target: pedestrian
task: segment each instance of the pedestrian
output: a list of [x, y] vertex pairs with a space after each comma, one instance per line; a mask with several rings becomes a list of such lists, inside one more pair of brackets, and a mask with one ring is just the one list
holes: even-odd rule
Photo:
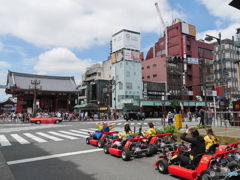
[[204, 108], [201, 108], [199, 111], [200, 121], [199, 125], [203, 124], [201, 125], [204, 126], [204, 117], [205, 111], [204, 113]]
[[167, 117], [168, 123], [169, 125], [173, 124], [173, 122], [174, 114], [170, 111], [169, 110]]
[[188, 111], [187, 113], [188, 121], [191, 122], [192, 120], [192, 115], [191, 111]]
[[208, 124], [205, 124], [209, 127], [213, 126], [212, 125], [213, 117], [211, 109], [209, 108], [207, 112], [207, 122], [206, 123]]

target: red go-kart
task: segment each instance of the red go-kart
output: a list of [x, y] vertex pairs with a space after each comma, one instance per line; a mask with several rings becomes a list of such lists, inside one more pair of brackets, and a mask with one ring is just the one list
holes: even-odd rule
[[191, 180], [195, 180], [199, 179], [202, 180], [207, 179], [211, 180], [227, 179], [228, 177], [235, 176], [239, 176], [239, 167], [238, 163], [235, 162], [237, 161], [229, 161], [227, 157], [229, 155], [235, 152], [235, 148], [227, 151], [221, 152], [217, 152], [214, 154], [200, 154], [198, 155], [186, 165], [181, 165], [180, 163], [176, 164], [172, 164], [168, 161], [175, 155], [181, 153], [188, 153], [188, 149], [189, 148], [184, 145], [179, 145], [176, 151], [172, 152], [165, 153], [159, 156], [157, 160], [154, 164], [154, 166], [156, 166], [160, 173], [166, 174], [169, 173], [176, 176]]
[[122, 157], [123, 160], [126, 161], [130, 160], [131, 157], [141, 157], [145, 155], [146, 156], [151, 156], [153, 155], [153, 151], [152, 146], [150, 146], [146, 143], [147, 137], [134, 137], [130, 139], [123, 142], [121, 147], [112, 147], [113, 143], [116, 141], [121, 141], [118, 139], [116, 139], [105, 144], [104, 149], [104, 153], [107, 154], [111, 153], [110, 154], [120, 157]]
[[158, 134], [154, 136], [149, 138], [148, 140], [148, 144], [152, 146], [153, 146], [153, 150], [155, 154], [159, 151], [161, 152], [166, 151], [171, 151], [176, 150], [175, 145], [176, 147], [176, 140], [173, 135], [173, 133], [167, 133], [163, 134]]
[[87, 144], [91, 144], [99, 147], [100, 148], [104, 147], [105, 143], [108, 143], [106, 142], [112, 140], [114, 136], [112, 135], [120, 133], [118, 132], [120, 131], [105, 132], [95, 131], [100, 134], [101, 134], [99, 138], [96, 138], [93, 133], [88, 132], [90, 136], [86, 138], [86, 142]]

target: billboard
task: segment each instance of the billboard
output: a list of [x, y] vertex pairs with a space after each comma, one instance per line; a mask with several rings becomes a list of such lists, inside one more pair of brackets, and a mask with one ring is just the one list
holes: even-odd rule
[[196, 36], [196, 27], [192, 25], [182, 22], [182, 33], [191, 35], [192, 36]]
[[139, 52], [127, 50], [124, 50], [124, 58], [125, 60], [129, 60], [141, 62], [143, 59], [143, 52]]
[[117, 53], [112, 53], [111, 55], [111, 59], [112, 63], [115, 63], [119, 61], [123, 60], [123, 52], [115, 52]]
[[234, 46], [239, 47], [240, 47], [240, 32], [239, 34], [235, 34]]
[[132, 31], [127, 30], [123, 30], [117, 33], [112, 36], [112, 53], [113, 53], [123, 48], [129, 49], [136, 50], [140, 51], [140, 33]]

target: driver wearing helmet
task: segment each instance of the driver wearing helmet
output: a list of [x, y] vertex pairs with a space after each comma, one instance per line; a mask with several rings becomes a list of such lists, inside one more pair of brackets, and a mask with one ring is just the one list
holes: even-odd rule
[[[191, 160], [199, 154], [204, 154], [205, 152], [205, 141], [203, 137], [199, 135], [199, 131], [196, 129], [189, 127], [186, 132], [185, 132], [179, 137], [183, 140], [187, 142], [191, 143], [191, 147], [190, 154], [189, 156], [184, 154], [179, 154], [174, 156], [170, 159], [170, 163], [180, 162], [181, 164], [186, 165]], [[186, 137], [189, 132], [191, 136], [192, 137]]]

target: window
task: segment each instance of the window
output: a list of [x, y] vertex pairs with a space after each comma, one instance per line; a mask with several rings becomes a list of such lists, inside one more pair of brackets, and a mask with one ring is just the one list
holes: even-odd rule
[[153, 64], [153, 68], [157, 67], [157, 64]]
[[132, 83], [128, 82], [126, 84], [126, 89], [131, 90], [132, 90]]
[[128, 71], [126, 71], [126, 77], [130, 77], [130, 72]]
[[98, 76], [101, 76], [101, 74], [102, 73], [98, 72]]
[[154, 73], [153, 78], [156, 78], [157, 76], [157, 74], [155, 74]]
[[150, 76], [147, 76], [147, 79], [150, 79]]
[[147, 69], [150, 69], [150, 66], [147, 66]]
[[123, 83], [119, 83], [119, 89], [122, 90], [123, 88]]

